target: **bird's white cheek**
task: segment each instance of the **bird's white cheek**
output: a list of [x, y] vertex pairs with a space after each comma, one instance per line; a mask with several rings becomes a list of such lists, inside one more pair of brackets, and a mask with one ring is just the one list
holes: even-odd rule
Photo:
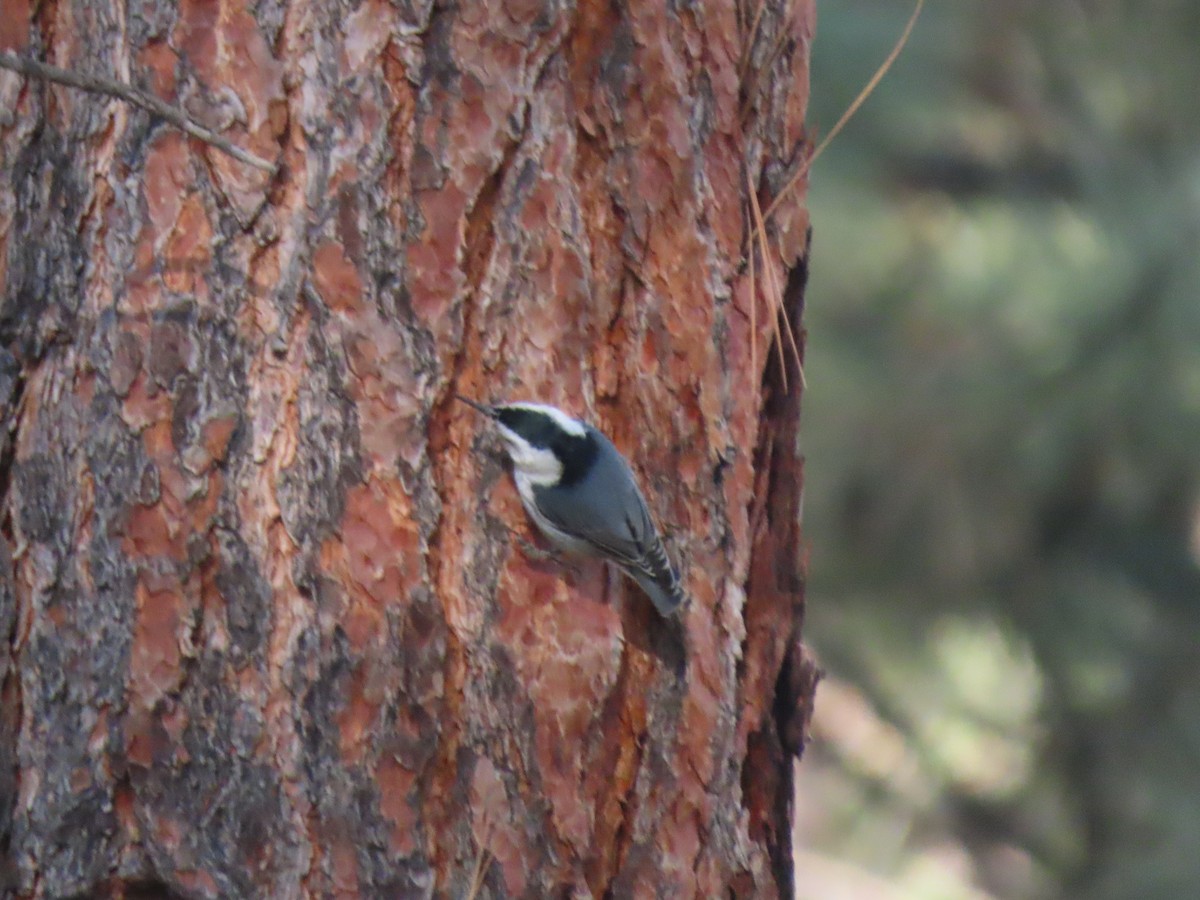
[[551, 451], [527, 446], [510, 448], [510, 456], [513, 462], [514, 474], [519, 481], [523, 479], [530, 485], [546, 486], [556, 484], [562, 473], [562, 466]]

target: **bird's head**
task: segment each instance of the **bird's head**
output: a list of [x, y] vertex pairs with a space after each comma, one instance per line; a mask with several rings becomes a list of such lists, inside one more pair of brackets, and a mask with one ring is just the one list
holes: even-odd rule
[[582, 471], [595, 455], [594, 442], [585, 424], [553, 406], [531, 402], [521, 402], [487, 405], [456, 395], [458, 399], [495, 421], [515, 471], [529, 480], [531, 484], [542, 486], [556, 485]]

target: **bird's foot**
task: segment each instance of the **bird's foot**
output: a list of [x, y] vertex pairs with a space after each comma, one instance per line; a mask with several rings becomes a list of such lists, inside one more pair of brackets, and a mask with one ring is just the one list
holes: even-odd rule
[[534, 562], [544, 564], [550, 563], [566, 569], [577, 574], [579, 570], [563, 553], [553, 548], [539, 546], [515, 531], [510, 531], [512, 538], [525, 556]]

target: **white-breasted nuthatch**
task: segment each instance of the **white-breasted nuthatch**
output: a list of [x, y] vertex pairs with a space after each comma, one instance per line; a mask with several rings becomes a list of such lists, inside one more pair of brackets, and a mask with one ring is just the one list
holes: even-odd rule
[[630, 466], [608, 438], [595, 428], [549, 405], [527, 402], [485, 405], [461, 396], [456, 397], [496, 422], [513, 465], [513, 474], [522, 503], [542, 533], [553, 543], [568, 552], [599, 556], [611, 561], [641, 586], [661, 615], [670, 617], [686, 599], [677, 574], [670, 562]]

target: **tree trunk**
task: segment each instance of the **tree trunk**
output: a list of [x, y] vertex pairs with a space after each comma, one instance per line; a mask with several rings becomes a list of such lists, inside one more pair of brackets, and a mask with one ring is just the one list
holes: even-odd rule
[[[775, 276], [788, 320], [799, 332], [807, 226], [802, 187], [771, 219], [768, 259], [746, 260], [749, 184], [765, 207], [802, 163], [812, 0], [628, 0], [392, 0], [126, 0], [4, 0], [0, 49], [141, 86], [280, 169], [263, 173], [121, 101], [0, 71], [0, 377], [3, 538], [0, 544], [0, 872], [7, 896], [329, 897], [790, 896], [791, 763], [811, 700], [811, 671], [800, 649], [798, 370], [781, 371], [767, 289]], [[629, 456], [682, 570], [690, 601], [678, 626], [661, 621], [638, 591], [596, 562], [549, 566], [526, 554], [509, 533], [529, 528], [485, 422], [450, 399], [455, 392], [487, 400], [540, 399], [592, 420]], [[671, 658], [671, 628], [681, 628], [685, 657]]]

